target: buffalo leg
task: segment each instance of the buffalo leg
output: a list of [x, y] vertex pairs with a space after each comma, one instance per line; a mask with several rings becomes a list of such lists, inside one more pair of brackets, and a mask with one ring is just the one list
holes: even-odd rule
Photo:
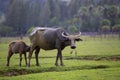
[[6, 66], [9, 66], [9, 62], [11, 57], [13, 54], [13, 53], [9, 51], [8, 54], [7, 58], [7, 62]]
[[33, 52], [35, 47], [31, 47], [30, 50], [28, 58], [28, 62], [27, 66], [30, 67], [30, 62]]
[[55, 65], [58, 66], [58, 63], [59, 53], [57, 53]]
[[27, 67], [27, 62], [26, 53], [25, 51], [24, 56], [26, 65]]
[[27, 66], [30, 67], [30, 61], [33, 53], [33, 49], [32, 51], [30, 51], [28, 58], [28, 62]]
[[40, 49], [41, 48], [37, 47], [35, 53], [36, 62], [36, 66], [39, 66], [38, 56]]
[[22, 53], [20, 53], [20, 61], [19, 65], [21, 66], [22, 58]]
[[62, 59], [62, 53], [59, 54], [61, 64], [59, 65], [64, 66]]
[[63, 66], [64, 66], [62, 59], [62, 55], [61, 50], [58, 49], [58, 53], [57, 53], [55, 65], [58, 66], [58, 60], [60, 57], [60, 65]]

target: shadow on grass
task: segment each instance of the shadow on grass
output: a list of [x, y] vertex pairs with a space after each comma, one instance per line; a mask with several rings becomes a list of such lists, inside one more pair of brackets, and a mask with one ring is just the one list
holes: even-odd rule
[[35, 67], [34, 69], [32, 68], [26, 68], [22, 69], [21, 67], [21, 69], [17, 69], [16, 67], [16, 69], [10, 68], [8, 70], [4, 71], [0, 71], [0, 75], [3, 76], [16, 76], [28, 74], [38, 73], [49, 72], [54, 72], [54, 71], [58, 72], [67, 71], [78, 70], [91, 69], [98, 69], [109, 68], [109, 66], [108, 65], [104, 65], [90, 66], [86, 65], [84, 66], [79, 66], [65, 67], [66, 66], [62, 67], [61, 66], [55, 67], [47, 67], [49, 68]]
[[[86, 56], [76, 56], [72, 57], [68, 56], [64, 56], [64, 59], [67, 60], [91, 60], [100, 61], [104, 60], [113, 61], [120, 61], [120, 55], [114, 55], [110, 56], [106, 55], [107, 56], [103, 55], [104, 56], [100, 55], [90, 55]], [[48, 58], [46, 59], [51, 58], [56, 58], [56, 56], [43, 56], [38, 58], [43, 59], [45, 59]], [[35, 59], [35, 57], [31, 57], [34, 59]], [[18, 59], [20, 58], [15, 58]]]
[[82, 56], [70, 57], [66, 57], [65, 60], [92, 60], [99, 61], [103, 60], [114, 61], [120, 61], [120, 55], [106, 56], [92, 55], [88, 56]]

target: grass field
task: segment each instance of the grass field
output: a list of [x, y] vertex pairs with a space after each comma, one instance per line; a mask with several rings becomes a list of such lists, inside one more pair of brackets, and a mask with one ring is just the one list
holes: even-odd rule
[[[63, 54], [63, 61], [65, 65], [64, 67], [58, 66], [59, 67], [54, 66], [56, 54], [57, 51], [56, 50], [48, 51], [41, 50], [40, 54], [39, 55], [39, 61], [41, 66], [37, 67], [35, 66], [35, 62], [34, 53], [31, 60], [31, 66], [30, 68], [26, 67], [24, 59], [24, 56], [22, 62], [22, 67], [19, 66], [19, 56], [18, 54], [14, 54], [11, 59], [10, 62], [10, 67], [6, 67], [6, 59], [7, 55], [8, 47], [9, 42], [15, 39], [20, 39], [18, 38], [1, 38], [0, 41], [0, 80], [119, 80], [120, 78], [120, 40], [115, 36], [108, 39], [102, 39], [98, 37], [94, 38], [87, 36], [82, 36], [83, 41], [81, 42], [76, 43], [77, 47], [76, 52], [77, 50], [77, 54], [76, 55], [74, 51], [71, 55], [70, 53], [72, 50], [68, 47], [64, 49]], [[28, 38], [24, 38], [23, 40], [29, 45], [30, 44]]]

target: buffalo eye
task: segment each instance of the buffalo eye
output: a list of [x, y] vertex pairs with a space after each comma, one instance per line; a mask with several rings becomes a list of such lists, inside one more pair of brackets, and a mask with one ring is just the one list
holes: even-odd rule
[[69, 39], [67, 38], [65, 38], [64, 41], [69, 41]]
[[78, 38], [76, 39], [74, 40], [76, 41], [84, 41], [82, 39]]

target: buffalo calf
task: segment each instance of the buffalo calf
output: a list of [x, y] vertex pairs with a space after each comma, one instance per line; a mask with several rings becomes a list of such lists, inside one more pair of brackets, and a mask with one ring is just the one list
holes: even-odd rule
[[7, 58], [7, 62], [6, 66], [9, 66], [9, 62], [11, 57], [14, 53], [19, 53], [20, 57], [20, 61], [19, 65], [21, 66], [22, 56], [22, 54], [24, 54], [26, 66], [27, 64], [26, 52], [29, 52], [30, 51], [30, 47], [29, 46], [24, 43], [26, 42], [20, 41], [14, 41], [10, 43], [9, 46], [8, 54]]

